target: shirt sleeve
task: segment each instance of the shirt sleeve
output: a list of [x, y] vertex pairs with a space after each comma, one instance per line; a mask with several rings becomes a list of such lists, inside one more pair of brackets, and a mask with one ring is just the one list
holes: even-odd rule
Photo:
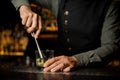
[[[51, 9], [51, 2], [52, 4], [51, 0], [11, 0], [12, 3], [15, 7], [17, 11], [21, 5], [25, 5], [30, 6], [30, 3], [33, 3], [41, 6], [46, 8]], [[56, 1], [54, 1], [54, 2], [55, 2]], [[52, 1], [53, 1], [53, 0], [52, 0]]]
[[30, 6], [29, 1], [27, 0], [10, 0], [12, 4], [13, 4], [16, 9], [17, 10], [18, 10], [20, 6], [25, 5]]
[[100, 63], [107, 59], [107, 57], [115, 53], [118, 49], [119, 48], [118, 45], [117, 45], [120, 40], [119, 33], [120, 33], [119, 28], [118, 28], [120, 24], [120, 20], [118, 20], [119, 15], [118, 14], [118, 9], [119, 8], [115, 7], [115, 2], [113, 2], [110, 6], [105, 17], [105, 21], [104, 21], [102, 30], [101, 39], [101, 47], [97, 48], [97, 49], [85, 52], [75, 55], [74, 56], [78, 61], [78, 66], [88, 66], [95, 63], [99, 63], [100, 61]]

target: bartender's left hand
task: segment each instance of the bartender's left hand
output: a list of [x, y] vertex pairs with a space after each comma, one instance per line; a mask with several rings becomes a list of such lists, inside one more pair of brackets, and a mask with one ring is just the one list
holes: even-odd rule
[[71, 70], [76, 67], [77, 61], [77, 59], [76, 58], [72, 56], [73, 57], [63, 56], [57, 56], [59, 57], [55, 57], [50, 59], [45, 62], [44, 67], [44, 71], [46, 72], [50, 71], [51, 72], [61, 71], [66, 72], [72, 71]]

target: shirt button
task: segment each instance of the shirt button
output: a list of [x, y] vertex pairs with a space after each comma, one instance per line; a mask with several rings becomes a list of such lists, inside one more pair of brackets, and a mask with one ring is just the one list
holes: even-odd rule
[[68, 30], [65, 30], [65, 33], [68, 33]]
[[71, 39], [67, 38], [67, 42], [70, 42], [70, 40]]
[[69, 11], [65, 11], [64, 15], [69, 15]]
[[68, 24], [68, 20], [63, 21], [65, 22], [65, 26], [66, 25]]
[[72, 49], [73, 48], [69, 47], [68, 50], [71, 51]]

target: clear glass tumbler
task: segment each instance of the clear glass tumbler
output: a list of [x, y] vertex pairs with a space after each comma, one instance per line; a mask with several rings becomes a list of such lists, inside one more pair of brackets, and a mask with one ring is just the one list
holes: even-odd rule
[[35, 60], [36, 58], [36, 67], [41, 68], [43, 68], [43, 66], [45, 62], [46, 61], [51, 58], [54, 57], [54, 50], [51, 50], [47, 49], [45, 50], [41, 50], [43, 57], [44, 58], [41, 58], [37, 49], [35, 52], [35, 56], [36, 54]]

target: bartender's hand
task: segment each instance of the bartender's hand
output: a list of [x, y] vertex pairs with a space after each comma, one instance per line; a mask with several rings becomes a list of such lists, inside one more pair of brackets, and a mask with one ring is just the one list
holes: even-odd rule
[[19, 10], [21, 19], [22, 19], [22, 23], [26, 28], [28, 33], [30, 33], [35, 32], [35, 33], [34, 37], [38, 38], [38, 36], [40, 33], [42, 25], [41, 24], [41, 17], [30, 9], [31, 8], [25, 5], [22, 5]]
[[50, 71], [51, 72], [61, 71], [66, 72], [72, 71], [71, 70], [76, 67], [77, 61], [75, 57], [61, 56], [56, 57], [52, 58], [45, 62], [44, 67], [44, 71], [46, 72]]

